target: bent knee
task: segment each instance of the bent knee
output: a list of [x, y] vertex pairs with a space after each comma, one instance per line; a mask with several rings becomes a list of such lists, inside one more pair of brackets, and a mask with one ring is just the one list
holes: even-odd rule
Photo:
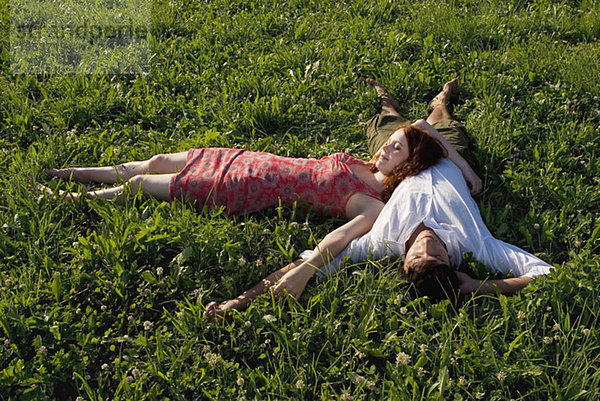
[[130, 189], [133, 194], [137, 193], [140, 188], [143, 184], [143, 183], [145, 176], [138, 175], [131, 178], [127, 181], [127, 185]]

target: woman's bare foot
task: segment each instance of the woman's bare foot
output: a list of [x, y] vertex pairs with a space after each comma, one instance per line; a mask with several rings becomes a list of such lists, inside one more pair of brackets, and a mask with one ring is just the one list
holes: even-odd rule
[[231, 310], [240, 310], [244, 309], [244, 305], [243, 305], [236, 299], [231, 300], [224, 301], [219, 304], [213, 301], [207, 304], [205, 308], [203, 315], [206, 319], [210, 321], [214, 321], [229, 320], [231, 317]]
[[[55, 198], [58, 197], [62, 197], [65, 193], [66, 191], [59, 190], [57, 194], [51, 189], [48, 187], [44, 185], [39, 183], [35, 183], [38, 190], [42, 192], [43, 194], [51, 196]], [[65, 199], [72, 201], [76, 201], [80, 198], [78, 193], [68, 193], [65, 197]]]
[[367, 84], [373, 87], [376, 91], [378, 96], [381, 100], [381, 104], [383, 109], [389, 108], [395, 112], [394, 115], [397, 111], [395, 110], [400, 106], [397, 100], [388, 94], [386, 90], [382, 86], [379, 82], [369, 77], [366, 81]]
[[432, 109], [442, 106], [446, 106], [448, 105], [453, 92], [458, 88], [458, 82], [459, 84], [458, 78], [454, 78], [454, 79], [445, 83], [442, 91], [437, 95], [430, 101], [429, 106]]
[[66, 180], [72, 179], [71, 180], [83, 183], [90, 182], [89, 178], [86, 173], [85, 168], [75, 168], [55, 169], [51, 169], [43, 169], [43, 172], [51, 176]]

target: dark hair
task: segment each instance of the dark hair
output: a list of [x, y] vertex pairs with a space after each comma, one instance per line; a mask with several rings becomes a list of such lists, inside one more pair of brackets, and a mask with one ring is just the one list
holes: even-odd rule
[[427, 296], [434, 304], [445, 299], [449, 299], [454, 306], [458, 303], [459, 295], [459, 282], [454, 270], [449, 266], [445, 264], [438, 264], [434, 262], [418, 264], [413, 264], [407, 273], [400, 267], [400, 273], [402, 277], [410, 283], [415, 296]]
[[[403, 129], [408, 145], [409, 154], [407, 160], [396, 166], [390, 175], [386, 177], [382, 194], [383, 201], [387, 202], [395, 189], [401, 181], [410, 176], [414, 176], [438, 162], [445, 154], [445, 150], [438, 140], [429, 135], [426, 131], [413, 125], [399, 126], [394, 132]], [[377, 172], [378, 170], [374, 163], [370, 171]], [[370, 161], [375, 161], [379, 153], [378, 151]]]

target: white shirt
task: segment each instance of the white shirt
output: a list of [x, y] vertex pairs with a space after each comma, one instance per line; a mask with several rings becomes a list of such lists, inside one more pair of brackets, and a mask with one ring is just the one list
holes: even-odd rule
[[[461, 262], [463, 253], [471, 252], [474, 258], [483, 263], [488, 270], [506, 274], [512, 270], [514, 277], [524, 276], [532, 278], [542, 274], [547, 274], [553, 267], [522, 249], [494, 238], [484, 224], [477, 205], [473, 199], [458, 167], [448, 159], [443, 158], [439, 163], [415, 176], [407, 178], [400, 183], [376, 220], [370, 232], [354, 240], [331, 262], [322, 268], [318, 275], [329, 275], [335, 272], [342, 263], [342, 258], [349, 257], [355, 262], [365, 260], [369, 257], [379, 259], [385, 256], [404, 256], [406, 242], [421, 223], [434, 230], [447, 247], [451, 265], [457, 267]], [[315, 251], [305, 251], [300, 256], [306, 260]]]

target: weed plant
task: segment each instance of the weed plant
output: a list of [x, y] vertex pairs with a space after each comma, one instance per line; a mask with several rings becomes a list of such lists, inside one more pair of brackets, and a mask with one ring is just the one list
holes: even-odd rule
[[[151, 68], [147, 75], [12, 74], [8, 34], [0, 37], [0, 190], [0, 400], [217, 399], [313, 399], [596, 400], [600, 397], [599, 252], [600, 5], [591, 0], [386, 1], [158, 0], [152, 1]], [[166, 204], [130, 193], [125, 205], [98, 201], [71, 202], [40, 196], [30, 185], [35, 180], [55, 188], [83, 191], [91, 187], [48, 179], [42, 168], [111, 164], [204, 146], [241, 147], [289, 156], [318, 157], [341, 151], [368, 158], [362, 124], [378, 109], [376, 94], [363, 83], [373, 76], [401, 101], [401, 111], [412, 120], [427, 115], [427, 102], [448, 79], [462, 78], [453, 111], [475, 138], [485, 189], [475, 198], [492, 233], [553, 263], [558, 269], [514, 296], [496, 294], [467, 297], [459, 309], [410, 297], [393, 264], [376, 260], [354, 265], [329, 280], [311, 285], [299, 301], [276, 302], [267, 294], [226, 324], [209, 323], [201, 317], [206, 302], [233, 297], [274, 269], [284, 266], [341, 223], [294, 207], [281, 207], [242, 217], [226, 216], [222, 210], [197, 210], [184, 203]], [[2, 1], [1, 30], [7, 34], [10, 18], [8, 1]], [[485, 275], [474, 260], [461, 267]]]

